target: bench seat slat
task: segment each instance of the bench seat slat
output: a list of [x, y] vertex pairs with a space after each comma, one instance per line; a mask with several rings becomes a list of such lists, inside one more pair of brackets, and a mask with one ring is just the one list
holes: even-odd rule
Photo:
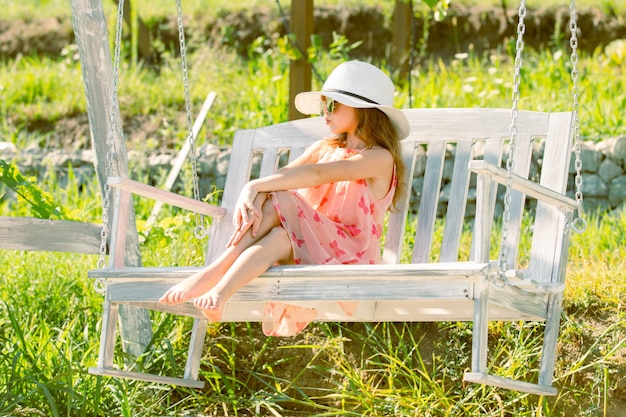
[[[405, 314], [393, 313], [377, 314], [378, 319], [417, 321], [423, 319], [436, 320], [434, 312], [439, 311], [442, 315], [441, 320], [471, 320], [475, 281], [489, 272], [491, 267], [489, 263], [455, 262], [443, 264], [290, 266], [274, 267], [235, 294], [230, 302], [242, 306], [237, 316], [246, 320], [261, 319], [264, 303], [268, 301], [282, 302], [315, 308], [332, 317], [338, 318], [336, 301], [375, 302], [379, 308], [394, 309], [398, 302], [405, 302], [410, 307]], [[163, 268], [125, 268], [112, 270], [102, 269], [90, 271], [90, 277], [107, 279], [107, 297], [110, 301], [133, 304], [149, 303], [152, 309], [167, 311], [182, 315], [198, 317], [199, 313], [190, 303], [171, 307], [157, 302], [158, 298], [169, 288], [200, 269], [200, 267]], [[507, 317], [511, 319], [522, 316], [535, 320], [544, 317], [549, 293], [531, 293], [512, 287], [492, 290], [491, 304], [496, 308], [494, 317]], [[453, 313], [443, 314], [448, 302], [468, 307], [453, 309]], [[436, 303], [428, 308], [429, 316], [415, 307], [422, 307], [426, 303]], [[225, 313], [224, 321], [235, 321]], [[344, 317], [343, 321], [350, 321], [350, 317]], [[327, 270], [322, 275], [319, 270]]]
[[[365, 300], [412, 300], [437, 298], [441, 299], [468, 299], [472, 297], [472, 279], [461, 277], [439, 279], [430, 277], [400, 278], [396, 277], [372, 279], [347, 278], [333, 279], [305, 279], [260, 277], [235, 294], [232, 299], [243, 301], [312, 301], [317, 300], [340, 301]], [[144, 282], [133, 280], [126, 280], [119, 282], [108, 283], [109, 300], [130, 301], [155, 301], [177, 281], [163, 280], [152, 280], [149, 286]]]
[[[366, 265], [293, 265], [272, 267], [260, 277], [343, 277], [369, 277], [378, 278], [388, 276], [436, 276], [440, 277], [451, 276], [483, 276], [490, 267], [490, 263], [460, 262], [445, 263], [401, 264], [390, 265], [386, 264]], [[185, 278], [201, 269], [201, 267], [184, 266], [186, 267], [131, 267], [110, 269], [106, 268], [92, 270], [87, 274], [91, 278], [125, 278], [148, 279], [160, 279], [165, 278], [180, 279]]]

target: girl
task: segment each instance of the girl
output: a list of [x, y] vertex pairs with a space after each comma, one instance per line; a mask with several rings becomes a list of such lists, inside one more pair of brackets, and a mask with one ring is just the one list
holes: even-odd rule
[[[396, 190], [398, 178], [402, 178], [404, 168], [400, 156], [400, 141], [409, 134], [409, 122], [401, 111], [393, 107], [394, 86], [390, 79], [375, 66], [359, 61], [348, 61], [336, 67], [319, 92], [307, 92], [296, 95], [295, 106], [304, 114], [320, 113], [334, 136], [314, 143], [298, 158], [272, 175], [251, 181], [244, 186], [236, 205], [233, 221], [235, 230], [225, 250], [212, 264], [169, 289], [159, 301], [172, 305], [195, 299], [194, 303], [211, 321], [219, 321], [226, 301], [241, 288], [275, 264], [326, 264], [379, 263], [381, 256], [380, 239], [385, 213], [399, 196]], [[314, 314], [306, 314], [305, 310], [294, 307], [290, 314], [284, 314], [285, 306], [268, 303], [270, 309], [266, 313], [287, 321], [287, 330], [280, 331], [281, 335], [298, 333], [314, 318]], [[276, 334], [277, 329], [265, 328], [266, 334]], [[283, 308], [279, 314], [271, 308]], [[273, 323], [283, 327], [286, 323]]]

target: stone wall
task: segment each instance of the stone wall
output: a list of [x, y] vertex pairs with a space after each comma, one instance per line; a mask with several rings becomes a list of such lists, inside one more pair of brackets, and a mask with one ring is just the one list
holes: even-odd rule
[[[604, 212], [626, 207], [626, 136], [609, 138], [599, 143], [583, 142], [581, 154], [583, 170], [583, 181], [584, 207], [587, 212], [599, 210]], [[56, 150], [47, 153], [39, 148], [31, 148], [18, 152], [11, 143], [0, 143], [0, 158], [17, 164], [24, 174], [43, 177], [53, 171], [63, 187], [68, 180], [68, 168], [72, 166], [79, 188], [95, 180], [92, 150], [84, 150], [71, 152]], [[230, 156], [230, 148], [211, 145], [204, 145], [198, 148], [198, 168], [202, 195], [223, 189]], [[161, 183], [169, 171], [175, 155], [159, 154], [147, 156], [131, 151], [128, 156], [132, 173], [140, 173], [139, 180], [154, 184]], [[451, 170], [448, 174], [444, 171], [444, 179], [442, 201], [444, 208], [446, 199], [446, 186], [445, 179], [451, 177], [452, 164], [446, 164], [444, 170]], [[572, 157], [568, 195], [573, 196], [575, 168]], [[541, 163], [538, 152], [533, 158], [531, 171], [540, 172]], [[183, 192], [182, 187], [190, 183], [179, 179], [172, 190], [179, 193]], [[417, 189], [420, 179], [416, 177], [413, 189]]]

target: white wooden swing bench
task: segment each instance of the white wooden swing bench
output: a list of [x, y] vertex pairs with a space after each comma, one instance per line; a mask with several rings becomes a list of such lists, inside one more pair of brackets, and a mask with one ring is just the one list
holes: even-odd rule
[[[473, 321], [472, 371], [465, 374], [465, 380], [542, 395], [555, 395], [557, 391], [552, 385], [569, 240], [569, 228], [577, 202], [565, 195], [572, 142], [572, 113], [519, 112], [512, 178], [500, 167], [510, 134], [511, 111], [502, 109], [404, 109], [411, 125], [411, 134], [403, 143], [403, 156], [407, 169], [405, 181], [410, 187], [398, 211], [390, 213], [384, 245], [383, 265], [297, 266], [274, 267], [234, 295], [225, 308], [223, 321], [261, 321], [266, 301], [276, 301], [316, 308], [319, 321], [404, 321]], [[262, 155], [260, 176], [275, 171], [281, 154], [293, 158], [326, 132], [319, 118], [309, 118], [251, 130], [239, 130], [235, 136], [221, 207], [214, 207], [122, 178], [111, 178], [109, 183], [115, 188], [115, 214], [113, 218], [109, 267], [91, 271], [89, 277], [103, 280], [106, 285], [101, 343], [97, 367], [90, 369], [90, 373], [202, 388], [203, 382], [197, 380], [207, 322], [191, 303], [170, 307], [157, 302], [164, 291], [201, 267], [124, 268], [123, 259], [127, 212], [132, 201], [131, 193], [161, 200], [174, 205], [214, 217], [209, 234], [206, 262], [210, 262], [220, 253], [232, 231], [231, 213], [240, 189], [250, 177], [254, 156]], [[116, 338], [117, 311], [120, 304], [128, 304], [196, 318], [183, 379], [114, 369], [113, 355]], [[492, 320], [545, 321], [545, 334], [538, 381], [532, 384], [487, 374], [487, 323]], [[498, 274], [498, 262], [490, 260], [490, 240], [494, 223], [499, 221], [496, 208], [497, 186], [508, 182], [512, 188], [507, 238], [504, 246], [508, 269], [504, 275]], [[444, 163], [454, 166], [447, 188], [449, 192], [440, 251], [434, 253], [433, 244], [443, 182]], [[531, 248], [520, 250], [520, 232], [526, 197], [536, 199]], [[401, 263], [409, 212], [417, 212], [417, 223], [410, 263]], [[534, 144], [538, 138], [545, 140], [539, 184], [528, 180]], [[459, 260], [462, 231], [471, 227], [473, 241], [468, 259]], [[346, 315], [336, 301], [360, 301], [354, 315]], [[469, 196], [476, 196], [476, 219], [465, 214]], [[423, 176], [423, 189], [410, 192], [414, 176]]]

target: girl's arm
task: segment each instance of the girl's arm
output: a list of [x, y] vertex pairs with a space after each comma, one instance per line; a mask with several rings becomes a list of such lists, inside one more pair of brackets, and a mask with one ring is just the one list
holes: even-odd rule
[[300, 158], [296, 159], [293, 163], [271, 175], [251, 181], [245, 186], [254, 193], [305, 188], [327, 183], [365, 179], [372, 185], [381, 184], [386, 191], [388, 189], [393, 173], [393, 158], [388, 150], [381, 148], [372, 148], [355, 155], [345, 160], [321, 163], [298, 163]]
[[[244, 187], [236, 204], [233, 215], [233, 221], [234, 231], [227, 245], [228, 246], [236, 244], [247, 230], [251, 228], [252, 236], [255, 237], [262, 220], [262, 206], [267, 197], [267, 192], [255, 192], [250, 195], [251, 190]], [[305, 150], [302, 154], [287, 165], [278, 171], [283, 172], [297, 166], [316, 163], [319, 158], [319, 153], [324, 141], [321, 140], [314, 143]]]
[[393, 174], [393, 158], [388, 150], [381, 148], [368, 149], [345, 160], [332, 162], [316, 163], [320, 144], [316, 143], [300, 157], [274, 174], [251, 181], [244, 185], [235, 208], [234, 219], [235, 233], [228, 244], [234, 244], [243, 233], [262, 219], [262, 213], [258, 201], [265, 198], [265, 193], [282, 190], [289, 190], [310, 187], [326, 183], [366, 179], [373, 194], [382, 198], [388, 191]]

